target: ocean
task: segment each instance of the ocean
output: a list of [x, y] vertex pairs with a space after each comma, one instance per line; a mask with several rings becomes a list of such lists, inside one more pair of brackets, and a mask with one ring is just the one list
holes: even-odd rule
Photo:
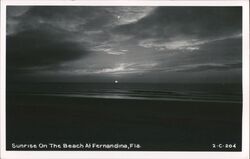
[[221, 102], [228, 103], [226, 102], [238, 103], [242, 103], [242, 89], [240, 84], [159, 84], [121, 83], [116, 84], [114, 83], [49, 83], [23, 83], [21, 84], [10, 84], [7, 88], [7, 92], [12, 93], [19, 94], [42, 95], [52, 96], [79, 97], [97, 98], [120, 99], [149, 100], [161, 100], [194, 101], [217, 102]]

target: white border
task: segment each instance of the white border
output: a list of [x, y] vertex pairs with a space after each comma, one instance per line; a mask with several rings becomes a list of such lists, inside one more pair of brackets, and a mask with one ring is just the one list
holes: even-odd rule
[[[241, 0], [199, 1], [195, 0], [191, 1], [155, 0], [126, 0], [128, 1], [120, 0], [94, 0], [90, 1], [84, 0], [79, 1], [75, 0], [11, 0], [2, 0], [1, 3], [1, 47], [0, 68], [0, 87], [1, 133], [1, 144], [0, 159], [29, 159], [52, 158], [59, 158], [63, 159], [70, 158], [98, 159], [96, 158], [111, 159], [130, 159], [134, 158], [143, 159], [209, 159], [249, 159], [249, 0]], [[84, 151], [38, 151], [34, 152], [30, 151], [6, 151], [5, 143], [6, 139], [5, 128], [5, 88], [6, 84], [5, 77], [5, 59], [6, 43], [5, 39], [6, 35], [6, 5], [56, 5], [75, 6], [79, 5], [86, 6], [243, 6], [243, 28], [242, 32], [243, 38], [243, 100], [243, 129], [242, 152], [167, 152], [135, 151], [131, 152], [125, 151]]]

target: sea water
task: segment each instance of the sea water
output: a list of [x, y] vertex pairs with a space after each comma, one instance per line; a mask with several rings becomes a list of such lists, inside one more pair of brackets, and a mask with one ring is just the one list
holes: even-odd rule
[[16, 83], [14, 84], [7, 84], [7, 94], [19, 94], [56, 96], [75, 97], [99, 98], [118, 99], [150, 100], [165, 100], [188, 101], [198, 101], [215, 102], [219, 102], [242, 103], [242, 89], [241, 84], [176, 84], [154, 83]]

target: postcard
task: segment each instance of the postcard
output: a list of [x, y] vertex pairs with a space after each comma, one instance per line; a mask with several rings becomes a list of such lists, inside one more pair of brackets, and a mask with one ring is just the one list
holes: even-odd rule
[[1, 159], [38, 158], [129, 158], [151, 159], [170, 158], [183, 159], [187, 158], [202, 159], [247, 159], [249, 155], [249, 2], [245, 0], [217, 1], [79, 1], [52, 1], [32, 0], [26, 1], [2, 0], [1, 6]]

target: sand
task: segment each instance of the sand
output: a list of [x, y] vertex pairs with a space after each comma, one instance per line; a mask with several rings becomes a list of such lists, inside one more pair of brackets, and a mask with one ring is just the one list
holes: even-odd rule
[[[11, 143], [109, 143], [113, 144], [118, 143], [136, 143], [142, 145], [137, 151], [217, 151], [241, 151], [241, 104], [233, 103], [200, 102], [188, 101], [168, 101], [146, 100], [112, 99], [91, 98], [69, 97], [61, 97], [38, 95], [7, 95], [7, 149], [11, 150]], [[211, 144], [221, 144], [227, 144], [236, 143], [238, 148], [230, 149], [213, 149]], [[50, 150], [60, 150], [58, 149], [47, 149]]]

